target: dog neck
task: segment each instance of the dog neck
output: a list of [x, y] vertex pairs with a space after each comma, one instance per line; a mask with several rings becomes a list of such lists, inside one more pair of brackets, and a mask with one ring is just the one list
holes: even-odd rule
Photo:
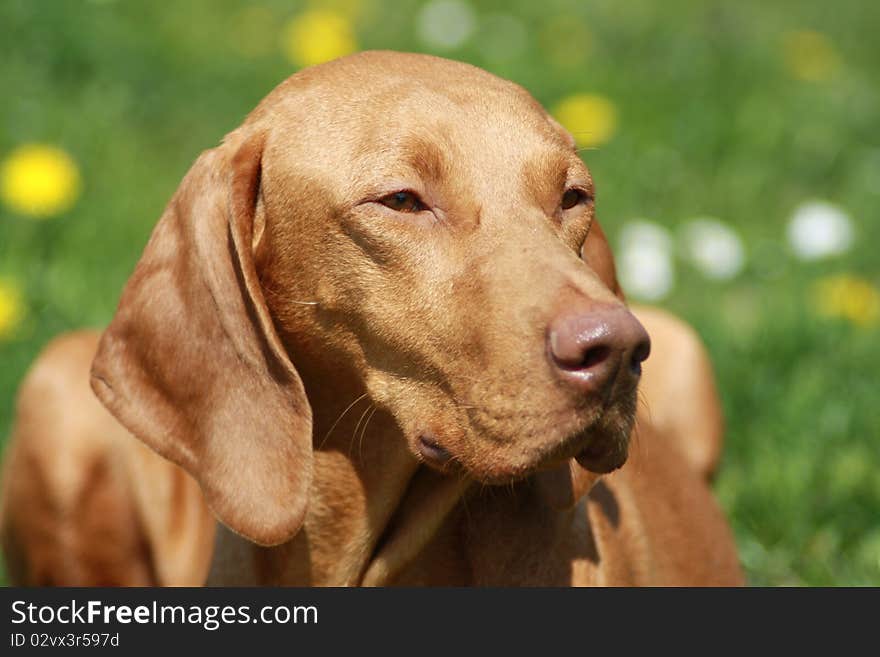
[[298, 585], [386, 585], [424, 550], [457, 505], [470, 482], [464, 477], [442, 475], [421, 464], [408, 448], [402, 432], [389, 414], [373, 405], [362, 392], [352, 389], [341, 392], [338, 382], [335, 386], [308, 386], [314, 417], [314, 473], [306, 520], [297, 535], [282, 545], [262, 548], [222, 527], [218, 533], [209, 584]]

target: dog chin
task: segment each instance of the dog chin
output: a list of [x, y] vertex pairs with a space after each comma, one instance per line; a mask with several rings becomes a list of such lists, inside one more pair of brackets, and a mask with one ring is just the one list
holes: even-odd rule
[[600, 450], [591, 445], [575, 456], [577, 463], [585, 469], [596, 474], [607, 474], [623, 466], [628, 458], [628, 439], [624, 438], [612, 441], [610, 446], [603, 445]]
[[[461, 431], [458, 440], [450, 440], [451, 436], [424, 429], [416, 433], [412, 448], [418, 459], [430, 468], [445, 474], [464, 475], [486, 485], [506, 485], [525, 479], [539, 471], [555, 467], [573, 458], [583, 468], [596, 474], [605, 474], [620, 468], [627, 460], [630, 437], [635, 418], [635, 399], [621, 400], [606, 409], [594, 409], [588, 416], [580, 415], [580, 421], [570, 417], [572, 424], [562, 430], [562, 434], [538, 447], [519, 445], [514, 441], [500, 443], [497, 439], [476, 435], [465, 438], [467, 432]], [[484, 447], [475, 449], [462, 449], [462, 443]]]
[[605, 413], [595, 424], [573, 440], [574, 444], [586, 445], [573, 456], [580, 466], [589, 471], [598, 474], [606, 474], [622, 467], [625, 463], [628, 457], [630, 438], [634, 425], [634, 413], [627, 412], [622, 409], [618, 409], [614, 412]]
[[[615, 421], [616, 429], [603, 426], [591, 426], [560, 445], [538, 455], [520, 455], [512, 457], [508, 454], [496, 454], [494, 458], [480, 459], [476, 462], [463, 456], [451, 455], [440, 463], [422, 458], [423, 462], [444, 473], [460, 473], [488, 486], [508, 485], [524, 480], [538, 472], [556, 467], [574, 458], [582, 468], [596, 474], [605, 474], [620, 468], [627, 461], [630, 427], [624, 427]], [[588, 445], [578, 451], [576, 445]]]

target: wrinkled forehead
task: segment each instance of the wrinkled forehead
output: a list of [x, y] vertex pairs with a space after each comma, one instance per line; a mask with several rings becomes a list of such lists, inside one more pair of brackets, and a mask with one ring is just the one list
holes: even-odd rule
[[534, 100], [512, 85], [505, 88], [478, 88], [459, 86], [442, 87], [429, 81], [405, 81], [387, 82], [365, 103], [381, 112], [382, 119], [377, 121], [368, 116], [358, 116], [352, 125], [352, 157], [367, 167], [393, 166], [399, 163], [408, 164], [423, 176], [438, 178], [450, 167], [471, 167], [477, 171], [496, 171], [501, 167], [512, 170], [521, 168], [532, 157], [572, 152], [563, 135], [550, 121], [545, 112]]
[[351, 62], [346, 58], [330, 66], [303, 71], [272, 93], [256, 112], [282, 119], [283, 134], [277, 138], [290, 141], [290, 148], [306, 153], [312, 166], [331, 169], [349, 175], [443, 177], [453, 168], [470, 175], [505, 170], [511, 173], [537, 167], [561, 169], [578, 160], [571, 138], [547, 114], [540, 104], [521, 87], [469, 65], [421, 56], [383, 57], [378, 54]]

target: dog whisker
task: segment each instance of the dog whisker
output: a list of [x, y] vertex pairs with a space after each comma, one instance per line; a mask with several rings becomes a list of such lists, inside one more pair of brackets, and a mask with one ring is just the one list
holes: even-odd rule
[[639, 423], [635, 422], [630, 434], [630, 449], [635, 449], [639, 455], [639, 461], [642, 462], [642, 449], [641, 430]]
[[360, 417], [353, 431], [350, 443], [349, 452], [350, 456], [361, 425], [364, 420], [366, 416], [374, 406], [372, 402], [364, 411]]
[[332, 432], [336, 427], [345, 415], [360, 401], [368, 396], [368, 393], [364, 393], [364, 394], [355, 399], [339, 416], [329, 429], [326, 434], [321, 441], [318, 448], [321, 449]]
[[644, 408], [648, 416], [649, 421], [652, 420], [651, 408], [646, 395], [642, 389], [638, 389], [637, 394], [637, 401], [638, 405]]
[[365, 422], [361, 431], [359, 441], [359, 459], [362, 460], [363, 458], [362, 453], [363, 443], [365, 436], [367, 428], [370, 422], [378, 409], [378, 406], [374, 404], [371, 404], [370, 413]]

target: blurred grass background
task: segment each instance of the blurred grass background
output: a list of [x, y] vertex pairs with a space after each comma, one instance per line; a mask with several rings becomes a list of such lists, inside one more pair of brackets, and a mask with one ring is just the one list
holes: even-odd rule
[[[0, 442], [8, 436], [17, 386], [40, 348], [56, 333], [81, 326], [104, 326], [163, 206], [198, 153], [220, 141], [272, 87], [303, 65], [353, 49], [384, 48], [428, 52], [468, 61], [524, 85], [546, 106], [564, 113], [564, 101], [575, 99], [574, 120], [587, 123], [584, 156], [597, 182], [599, 215], [613, 242], [619, 246], [622, 226], [643, 218], [672, 237], [666, 256], [676, 276], [653, 299], [696, 325], [714, 358], [728, 423], [726, 453], [715, 488], [734, 528], [750, 583], [758, 585], [880, 585], [880, 257], [880, 44], [880, 3], [813, 0], [758, 2], [614, 0], [475, 1], [345, 0], [314, 2], [191, 0], [185, 2], [4, 0], [0, 6], [0, 163], [4, 168], [3, 202], [0, 206]], [[812, 199], [824, 200], [845, 216], [855, 239], [823, 257], [801, 258], [786, 237], [793, 212]], [[733, 273], [713, 278], [685, 256], [675, 237], [690, 218], [714, 217], [737, 239], [745, 258]], [[28, 160], [20, 149], [35, 144], [51, 147]]]

